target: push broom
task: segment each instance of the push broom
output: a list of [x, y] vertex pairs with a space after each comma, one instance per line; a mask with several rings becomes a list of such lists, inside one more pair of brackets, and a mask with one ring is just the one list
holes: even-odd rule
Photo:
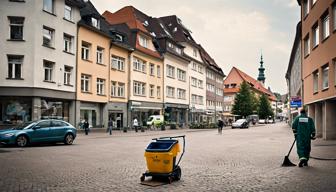
[[292, 145], [291, 146], [291, 147], [287, 155], [288, 156], [285, 156], [282, 166], [284, 167], [288, 167], [295, 166], [297, 165], [293, 163], [289, 160], [289, 156], [296, 141], [296, 139], [295, 139]]

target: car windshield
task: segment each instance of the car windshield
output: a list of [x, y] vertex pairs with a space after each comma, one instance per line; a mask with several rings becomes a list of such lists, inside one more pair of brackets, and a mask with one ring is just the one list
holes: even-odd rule
[[152, 121], [153, 117], [149, 117], [148, 121]]
[[240, 119], [235, 122], [240, 123], [241, 123], [245, 121], [245, 119]]
[[26, 122], [24, 123], [23, 123], [13, 128], [13, 130], [22, 130], [22, 129], [30, 127], [36, 123], [37, 122]]

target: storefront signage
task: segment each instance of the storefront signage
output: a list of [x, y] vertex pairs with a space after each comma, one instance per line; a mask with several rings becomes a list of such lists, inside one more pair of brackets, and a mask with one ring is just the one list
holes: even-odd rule
[[297, 108], [302, 107], [302, 102], [301, 97], [291, 97], [290, 106], [293, 108]]

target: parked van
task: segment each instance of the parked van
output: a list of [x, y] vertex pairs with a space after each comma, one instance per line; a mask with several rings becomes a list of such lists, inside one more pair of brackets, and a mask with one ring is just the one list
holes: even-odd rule
[[164, 122], [164, 116], [162, 115], [152, 115], [148, 118], [147, 123], [147, 125], [151, 126], [152, 125], [157, 125]]

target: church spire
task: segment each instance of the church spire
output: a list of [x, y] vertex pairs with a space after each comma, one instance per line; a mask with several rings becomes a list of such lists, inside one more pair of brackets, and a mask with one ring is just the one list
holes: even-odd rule
[[257, 80], [264, 84], [265, 82], [265, 75], [264, 73], [265, 69], [263, 65], [264, 61], [263, 63], [263, 57], [261, 53], [261, 58], [260, 65], [259, 69], [258, 67], [259, 73]]

